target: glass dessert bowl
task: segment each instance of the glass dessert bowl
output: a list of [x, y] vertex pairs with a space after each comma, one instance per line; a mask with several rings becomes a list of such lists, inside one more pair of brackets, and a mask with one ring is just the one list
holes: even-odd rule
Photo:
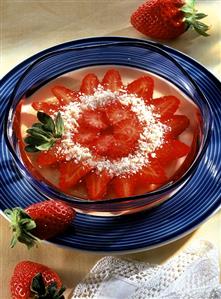
[[41, 58], [28, 68], [15, 87], [8, 113], [6, 128], [7, 144], [22, 174], [47, 198], [56, 198], [70, 202], [79, 212], [100, 215], [119, 215], [136, 212], [156, 206], [168, 199], [185, 186], [202, 158], [209, 140], [212, 122], [209, 104], [199, 89], [185, 71], [167, 54], [155, 45], [138, 43], [115, 43], [86, 48], [56, 51]]

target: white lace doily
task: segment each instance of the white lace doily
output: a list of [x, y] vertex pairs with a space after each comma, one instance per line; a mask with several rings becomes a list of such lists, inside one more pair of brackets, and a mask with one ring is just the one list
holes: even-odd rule
[[150, 299], [221, 299], [220, 273], [219, 268], [218, 253], [211, 243], [204, 241], [200, 241], [178, 255], [172, 258], [162, 266], [155, 265], [129, 260], [125, 260], [110, 256], [102, 258], [94, 267], [86, 277], [84, 281], [79, 284], [74, 291], [72, 299]]

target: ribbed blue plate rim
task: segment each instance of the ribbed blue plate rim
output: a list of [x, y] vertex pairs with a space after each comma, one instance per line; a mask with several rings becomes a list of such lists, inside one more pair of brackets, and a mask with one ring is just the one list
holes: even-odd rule
[[[174, 210], [174, 215], [173, 222], [169, 226], [166, 220], [167, 215], [166, 208], [177, 202], [178, 195], [160, 207], [150, 212], [144, 212], [138, 215], [108, 218], [104, 217], [98, 217], [78, 214], [75, 221], [69, 231], [65, 234], [52, 240], [52, 242], [57, 244], [71, 247], [77, 249], [98, 252], [111, 252], [117, 253], [139, 251], [154, 248], [170, 242], [185, 235], [193, 230], [215, 212], [219, 208], [221, 201], [219, 196], [221, 187], [221, 178], [218, 174], [206, 183], [209, 187], [213, 188], [213, 192], [208, 190], [202, 196], [206, 197], [213, 195], [211, 202], [205, 202], [205, 206], [198, 206], [197, 203], [188, 210], [186, 206], [186, 201], [179, 203], [179, 211]], [[149, 42], [161, 47], [170, 54], [178, 59], [181, 64], [197, 82], [196, 70], [200, 78], [201, 88], [208, 93], [208, 87], [202, 83], [205, 78], [213, 93], [218, 94], [221, 98], [221, 85], [218, 79], [213, 75], [202, 65], [183, 53], [169, 47], [152, 42]], [[1, 81], [1, 86], [3, 86], [18, 72], [25, 69], [29, 64], [37, 58], [46, 53], [54, 50], [87, 44], [118, 41], [140, 41], [145, 42], [145, 40], [134, 39], [121, 37], [94, 37], [68, 42], [42, 51], [27, 59], [11, 70]], [[214, 107], [215, 112], [215, 126], [213, 134], [216, 142], [207, 150], [207, 159], [210, 159], [214, 152], [218, 155], [211, 163], [221, 169], [219, 161], [221, 154], [219, 150], [220, 138], [217, 138], [218, 124], [221, 118], [220, 113], [221, 109], [219, 103], [215, 102], [216, 107]], [[191, 191], [191, 185], [194, 181], [193, 177], [188, 184], [189, 187], [183, 193], [183, 197], [189, 195]], [[199, 168], [199, 174], [205, 174], [208, 163]], [[164, 220], [161, 226], [153, 221], [159, 217]], [[6, 208], [1, 199], [0, 206], [2, 209]], [[3, 198], [4, 187], [0, 193], [0, 198]], [[24, 181], [23, 185], [26, 191], [28, 187]], [[172, 227], [173, 224], [173, 228], [168, 232], [167, 227]], [[4, 174], [9, 175], [3, 167]], [[2, 143], [0, 153], [4, 145]], [[2, 159], [0, 156], [0, 162], [3, 163]], [[214, 191], [215, 182], [217, 186]], [[27, 201], [21, 205], [28, 204]], [[154, 224], [158, 229], [154, 229]]]

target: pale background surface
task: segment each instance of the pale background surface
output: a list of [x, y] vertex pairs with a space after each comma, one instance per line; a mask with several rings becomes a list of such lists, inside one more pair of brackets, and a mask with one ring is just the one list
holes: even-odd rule
[[[142, 1], [138, 0], [81, 0], [77, 1], [73, 0], [48, 1], [40, 0], [1, 0], [0, 6], [1, 34], [1, 54], [0, 77], [2, 77], [15, 66], [26, 58], [46, 48], [56, 44], [80, 38], [92, 36], [124, 36], [142, 38], [145, 37], [138, 33], [130, 26], [129, 17], [132, 12]], [[43, 244], [39, 248], [28, 251], [24, 246], [18, 245], [16, 249], [9, 249], [10, 234], [7, 221], [0, 216], [0, 299], [10, 299], [8, 288], [9, 279], [15, 265], [21, 260], [28, 259], [45, 264], [55, 269], [63, 279], [64, 283], [68, 288], [67, 297], [71, 290], [85, 275], [98, 259], [102, 256], [54, 246]], [[194, 33], [187, 32], [180, 38], [168, 44], [198, 60], [221, 80], [221, 20], [220, 16], [221, 6], [221, 1], [198, 1], [198, 9], [209, 14], [206, 23], [211, 25], [210, 38], [197, 37]], [[205, 239], [210, 241], [220, 249], [220, 264], [221, 262], [221, 211], [207, 220], [198, 230], [186, 237], [173, 243], [154, 250], [128, 255], [132, 258], [153, 263], [162, 263], [195, 240]]]

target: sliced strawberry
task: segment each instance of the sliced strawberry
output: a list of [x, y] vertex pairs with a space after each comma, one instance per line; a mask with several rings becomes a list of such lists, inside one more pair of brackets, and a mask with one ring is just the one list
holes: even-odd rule
[[151, 159], [148, 164], [143, 167], [139, 173], [139, 184], [140, 182], [144, 183], [144, 182], [148, 184], [162, 184], [166, 182], [167, 181], [167, 177], [163, 168], [159, 162], [155, 159]]
[[47, 166], [53, 165], [59, 162], [62, 162], [66, 160], [64, 155], [55, 155], [54, 152], [50, 151], [42, 151], [38, 156], [36, 160], [37, 164], [42, 167]]
[[54, 86], [51, 91], [52, 91], [53, 95], [58, 99], [61, 105], [65, 105], [69, 103], [74, 101], [78, 101], [78, 96], [77, 92], [67, 88], [63, 86], [61, 86], [57, 85], [59, 86]]
[[114, 137], [118, 140], [122, 140], [126, 143], [130, 143], [131, 144], [137, 141], [142, 131], [142, 127], [139, 122], [137, 118], [133, 118], [131, 119], [126, 119], [121, 121], [114, 125]]
[[57, 163], [57, 159], [56, 155], [53, 155], [55, 154], [48, 152], [50, 151], [42, 151], [38, 156], [36, 160], [37, 164], [41, 167], [53, 165], [53, 164]]
[[172, 140], [171, 143], [173, 145], [174, 151], [174, 155], [177, 159], [185, 156], [190, 152], [190, 147], [184, 143], [178, 140]]
[[102, 81], [102, 87], [103, 85], [104, 89], [108, 89], [114, 92], [122, 88], [123, 86], [122, 80], [119, 72], [115, 69], [111, 69], [106, 72]]
[[90, 173], [86, 178], [86, 185], [89, 199], [95, 200], [100, 199], [102, 199], [105, 195], [107, 191], [107, 186], [110, 181], [112, 178], [113, 177], [109, 175], [107, 171], [102, 171], [102, 172], [98, 174], [94, 172]]
[[132, 94], [136, 94], [138, 97], [143, 98], [148, 104], [152, 98], [154, 85], [154, 82], [152, 78], [148, 76], [144, 76], [135, 80], [129, 84], [128, 84], [127, 88], [127, 92]]
[[117, 197], [128, 197], [134, 195], [137, 182], [137, 176], [135, 175], [131, 175], [133, 176], [123, 177], [118, 177], [114, 178], [113, 183], [115, 193]]
[[195, 156], [196, 157], [198, 147], [199, 135], [199, 131], [197, 127], [194, 132], [193, 139], [191, 145], [190, 150], [185, 159], [182, 165], [181, 166], [175, 173], [171, 178], [170, 180], [173, 181], [178, 180], [187, 170], [190, 166], [194, 160]]
[[53, 99], [49, 99], [42, 101], [33, 102], [32, 105], [33, 108], [37, 111], [43, 111], [45, 113], [49, 114], [53, 114], [53, 113], [58, 111], [60, 105], [58, 99], [54, 98]]
[[94, 150], [97, 154], [102, 155], [107, 155], [110, 150], [111, 152], [111, 149], [113, 145], [115, 142], [114, 136], [112, 134], [104, 133], [96, 140], [96, 142], [93, 147]]
[[65, 161], [65, 156], [59, 153], [58, 148], [59, 150], [60, 142], [57, 142], [56, 144], [47, 151], [43, 151], [38, 154], [36, 161], [37, 163], [40, 167], [48, 166], [58, 163], [56, 162], [61, 162]]
[[189, 153], [190, 149], [190, 147], [180, 141], [176, 140], [171, 140], [167, 142], [163, 145], [163, 146], [156, 150], [156, 156], [162, 166], [166, 166], [172, 161], [185, 156]]
[[74, 140], [79, 143], [84, 145], [88, 145], [93, 142], [94, 143], [95, 143], [97, 139], [98, 139], [100, 135], [99, 130], [98, 130], [94, 128], [87, 128], [89, 127], [80, 126], [77, 133], [74, 136]]
[[165, 96], [155, 99], [153, 99], [152, 103], [155, 107], [155, 112], [159, 114], [160, 114], [161, 118], [165, 120], [173, 116], [173, 115], [179, 107], [180, 101], [177, 97], [173, 96]]
[[129, 107], [125, 106], [118, 102], [115, 103], [110, 105], [108, 105], [105, 110], [105, 111], [110, 124], [113, 125], [114, 125], [119, 122], [126, 119], [131, 119], [135, 117], [135, 113], [130, 110]]
[[79, 124], [84, 126], [87, 127], [98, 129], [106, 129], [108, 126], [108, 122], [106, 116], [106, 114], [101, 110], [97, 109], [95, 110], [87, 110], [83, 111], [82, 115], [78, 121]]
[[132, 153], [135, 148], [135, 144], [133, 141], [132, 143], [126, 142], [122, 139], [115, 139], [109, 148], [107, 152], [108, 157], [114, 159], [126, 156], [131, 153]]
[[83, 78], [80, 89], [80, 92], [86, 94], [86, 95], [90, 95], [94, 94], [95, 89], [98, 87], [99, 83], [99, 81], [96, 75], [92, 73], [89, 73]]
[[67, 162], [61, 163], [60, 168], [60, 176], [59, 185], [62, 190], [66, 190], [71, 187], [73, 187], [88, 173], [92, 170], [92, 167], [88, 165], [84, 165], [81, 163], [78, 164], [73, 161], [71, 161]]
[[166, 121], [162, 122], [165, 124], [169, 127], [169, 130], [166, 134], [167, 137], [172, 138], [177, 138], [180, 134], [184, 132], [189, 125], [190, 121], [189, 120], [186, 116], [182, 115], [173, 115], [171, 118]]

